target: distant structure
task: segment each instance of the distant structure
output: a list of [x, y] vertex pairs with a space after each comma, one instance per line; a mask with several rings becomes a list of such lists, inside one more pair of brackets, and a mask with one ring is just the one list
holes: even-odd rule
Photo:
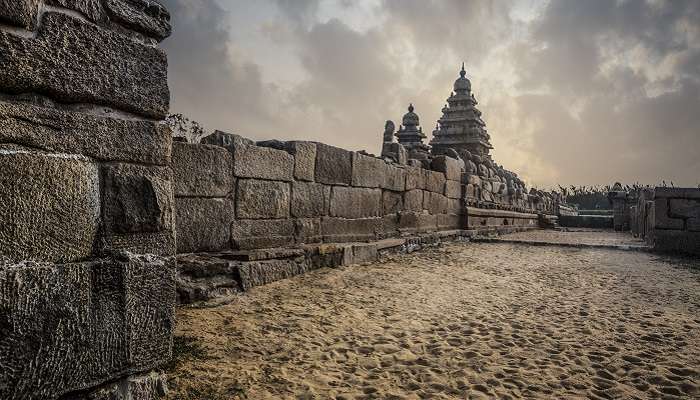
[[396, 135], [399, 143], [405, 147], [409, 153], [409, 158], [418, 159], [420, 160], [428, 158], [430, 150], [429, 146], [423, 143], [423, 141], [426, 137], [420, 126], [419, 116], [415, 113], [413, 104], [411, 103], [408, 108], [408, 112], [403, 116], [402, 123]]
[[438, 121], [438, 126], [433, 133], [433, 138], [430, 144], [434, 155], [445, 154], [446, 150], [450, 148], [458, 151], [466, 150], [483, 158], [490, 158], [489, 151], [493, 148], [490, 142], [490, 137], [485, 128], [485, 123], [481, 117], [482, 113], [476, 108], [477, 102], [471, 91], [471, 82], [466, 76], [466, 72], [463, 63], [460, 76], [454, 83], [454, 91], [447, 100], [448, 104], [442, 109], [443, 115]]

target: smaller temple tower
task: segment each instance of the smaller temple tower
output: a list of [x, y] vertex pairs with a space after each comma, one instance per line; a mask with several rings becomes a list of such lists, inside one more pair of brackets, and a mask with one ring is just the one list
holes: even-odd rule
[[481, 117], [482, 113], [476, 108], [477, 102], [471, 91], [471, 82], [466, 76], [466, 72], [463, 63], [460, 76], [454, 83], [454, 91], [447, 100], [448, 104], [442, 109], [443, 115], [438, 121], [439, 125], [433, 133], [433, 138], [430, 143], [434, 155], [444, 154], [447, 149], [451, 148], [457, 151], [467, 150], [472, 154], [490, 158], [489, 151], [493, 148], [490, 142], [490, 137], [485, 128], [485, 123]]
[[405, 147], [409, 152], [409, 158], [420, 159], [427, 159], [429, 154], [430, 147], [422, 142], [426, 137], [420, 126], [419, 116], [414, 112], [414, 108], [411, 102], [408, 108], [408, 112], [403, 117], [401, 126], [396, 134], [399, 143]]

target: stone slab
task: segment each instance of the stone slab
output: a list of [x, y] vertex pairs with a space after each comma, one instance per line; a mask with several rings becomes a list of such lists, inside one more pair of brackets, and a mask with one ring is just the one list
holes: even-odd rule
[[423, 209], [426, 210], [431, 214], [442, 214], [447, 212], [448, 201], [447, 197], [439, 193], [424, 191], [424, 200]]
[[654, 217], [655, 217], [654, 226], [655, 229], [659, 229], [684, 230], [684, 220], [679, 218], [674, 218], [670, 217], [669, 212], [669, 198], [659, 198], [654, 200], [654, 210], [655, 208]]
[[429, 232], [437, 230], [437, 216], [429, 214], [426, 212], [404, 212], [400, 214], [399, 225], [399, 230], [402, 232]]
[[451, 229], [458, 229], [462, 228], [465, 224], [465, 218], [463, 215], [453, 214], [441, 214], [437, 215], [437, 223], [438, 229], [442, 230]]
[[458, 199], [462, 198], [463, 192], [463, 186], [460, 181], [447, 180], [445, 184], [445, 190], [444, 195], [451, 199]]
[[654, 251], [670, 253], [696, 255], [700, 255], [700, 232], [665, 230], [659, 230], [654, 230], [653, 240], [654, 244], [653, 247]]
[[418, 167], [405, 167], [405, 190], [421, 189], [425, 189], [426, 181], [426, 175], [423, 168]]
[[292, 141], [288, 143], [290, 153], [294, 156], [295, 163], [294, 170], [294, 176], [296, 180], [312, 181], [314, 180], [316, 155], [316, 144], [312, 142], [298, 141]]
[[382, 230], [382, 218], [373, 218], [351, 219], [328, 217], [321, 218], [321, 228], [324, 242], [338, 242], [336, 243], [347, 242], [374, 240]]
[[288, 246], [295, 243], [296, 226], [293, 220], [287, 219], [253, 220], [239, 219], [233, 222], [231, 226], [231, 241], [234, 249], [245, 250], [267, 248]]
[[157, 1], [153, 0], [105, 0], [105, 6], [112, 19], [124, 26], [159, 40], [167, 38], [171, 33], [170, 14], [166, 8]]
[[98, 167], [82, 156], [38, 152], [14, 146], [0, 146], [0, 217], [0, 258], [5, 257], [15, 261], [30, 260], [53, 262], [71, 262], [88, 258], [92, 253], [97, 238], [100, 215], [100, 188]]
[[334, 217], [353, 218], [377, 217], [382, 215], [382, 189], [359, 188], [353, 187], [334, 186], [331, 193], [330, 211], [330, 215]]
[[343, 265], [352, 265], [378, 261], [378, 247], [376, 243], [359, 243], [351, 245], [345, 247]]
[[309, 244], [322, 242], [321, 218], [300, 218], [294, 220], [295, 236], [295, 242], [298, 244]]
[[404, 211], [410, 211], [419, 212], [423, 210], [423, 199], [424, 195], [423, 190], [417, 189], [405, 191], [403, 195], [404, 197], [403, 201], [404, 207]]
[[177, 249], [178, 253], [188, 253], [210, 251], [220, 251], [231, 247], [231, 224], [234, 219], [234, 201], [227, 198], [175, 198], [176, 211]]
[[693, 199], [700, 199], [700, 188], [682, 188], [660, 187], [656, 187], [654, 190], [654, 198], [670, 198]]
[[53, 152], [85, 155], [99, 161], [117, 161], [163, 165], [169, 164], [171, 159], [170, 150], [173, 136], [167, 127], [154, 121], [117, 118], [107, 114], [100, 116], [74, 111], [67, 111], [54, 108], [38, 106], [28, 103], [0, 101], [0, 142], [17, 144]]
[[383, 190], [382, 195], [383, 215], [396, 214], [404, 209], [403, 202], [403, 194], [400, 192], [395, 192], [387, 190]]
[[331, 187], [326, 185], [309, 182], [292, 182], [291, 215], [298, 218], [315, 217], [328, 215], [330, 202]]
[[31, 30], [35, 27], [38, 18], [39, 0], [0, 0], [0, 22]]
[[336, 185], [350, 185], [352, 181], [352, 152], [317, 142], [315, 172], [315, 180], [320, 183]]
[[0, 71], [0, 85], [5, 93], [14, 94], [32, 92], [48, 96], [56, 101], [64, 103], [92, 103], [111, 107], [136, 114], [159, 119], [165, 118], [169, 107], [169, 92], [167, 84], [167, 57], [161, 49], [143, 44], [124, 36], [62, 13], [46, 12], [43, 17], [35, 39], [0, 31], [0, 49], [3, 54], [13, 54], [3, 61]]
[[239, 268], [242, 290], [247, 291], [254, 287], [259, 286], [305, 273], [310, 269], [311, 264], [303, 259], [301, 260], [279, 260], [261, 261], [242, 263]]
[[175, 196], [198, 197], [224, 197], [232, 195], [234, 190], [233, 161], [231, 153], [222, 147], [217, 146], [177, 142], [173, 144], [172, 157], [172, 164], [175, 186]]
[[104, 260], [75, 264], [38, 264], [0, 265], [0, 319], [3, 323], [3, 333], [0, 337], [0, 358], [3, 366], [0, 370], [0, 398], [9, 400], [32, 399], [54, 399], [66, 393], [90, 388], [126, 375], [155, 368], [171, 358], [172, 352], [172, 335], [174, 327], [175, 285], [175, 267], [174, 258], [165, 259], [152, 256], [124, 256], [114, 260]]
[[445, 189], [445, 183], [446, 179], [444, 173], [440, 172], [427, 170], [422, 170], [425, 175], [426, 183], [425, 189], [432, 192], [436, 193], [443, 194]]
[[387, 169], [387, 165], [384, 160], [377, 158], [364, 155], [357, 153], [352, 153], [352, 176], [351, 185], [357, 187], [377, 188], [384, 185], [385, 178]]
[[669, 212], [669, 216], [673, 218], [685, 218], [683, 219], [692, 218], [700, 218], [700, 199], [670, 199], [669, 204], [670, 209]]
[[237, 184], [236, 199], [236, 218], [247, 219], [286, 218], [290, 216], [290, 184], [286, 182], [267, 181], [248, 179], [239, 179]]
[[384, 189], [391, 190], [397, 192], [402, 192], [406, 190], [406, 174], [405, 169], [388, 165], [385, 175], [385, 178], [381, 186]]
[[267, 147], [240, 145], [236, 145], [233, 152], [234, 176], [242, 178], [250, 178], [281, 181], [292, 181], [294, 169], [294, 157], [285, 151]]
[[461, 181], [462, 168], [458, 160], [442, 155], [433, 158], [431, 164], [431, 168], [435, 171], [443, 172], [447, 180], [457, 181]]

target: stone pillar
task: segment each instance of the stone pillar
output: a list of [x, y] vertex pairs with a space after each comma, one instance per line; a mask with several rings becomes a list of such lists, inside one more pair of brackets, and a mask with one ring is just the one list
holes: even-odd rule
[[630, 218], [628, 205], [627, 204], [627, 193], [624, 191], [613, 191], [608, 194], [608, 197], [612, 204], [613, 210], [613, 226], [616, 231], [625, 231], [630, 229], [629, 218]]
[[155, 46], [170, 33], [169, 12], [153, 0], [16, 0], [0, 2], [0, 21], [0, 399], [25, 399], [132, 398], [149, 399], [164, 391], [161, 378], [148, 373], [171, 357], [174, 319], [175, 238], [171, 160], [172, 139], [169, 130], [161, 123], [169, 109], [166, 54]]

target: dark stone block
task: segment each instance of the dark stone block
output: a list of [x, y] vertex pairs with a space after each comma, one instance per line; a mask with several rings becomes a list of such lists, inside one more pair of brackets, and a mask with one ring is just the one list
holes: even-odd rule
[[39, 0], [0, 0], [0, 22], [32, 30], [35, 26], [38, 18], [38, 14]]
[[233, 152], [234, 173], [235, 177], [261, 179], [283, 181], [292, 181], [294, 169], [294, 157], [285, 151], [267, 147], [240, 145], [236, 145]]
[[382, 192], [383, 215], [395, 214], [403, 210], [403, 194], [399, 192], [394, 192], [386, 190]]
[[176, 207], [177, 245], [178, 253], [187, 253], [209, 251], [219, 251], [231, 248], [231, 235], [230, 228], [234, 218], [234, 202], [227, 198], [175, 198]]
[[385, 178], [381, 185], [383, 189], [391, 190], [397, 192], [403, 192], [406, 188], [406, 173], [404, 168], [398, 168], [390, 165], [386, 167]]
[[426, 212], [403, 212], [400, 214], [399, 225], [399, 231], [406, 232], [412, 233], [417, 232], [429, 232], [437, 230], [437, 216], [429, 214]]
[[303, 258], [296, 260], [278, 260], [262, 261], [242, 263], [239, 267], [239, 273], [243, 290], [246, 291], [254, 287], [259, 286], [305, 273], [310, 269], [311, 264]]
[[47, 4], [63, 7], [80, 13], [93, 22], [102, 23], [106, 21], [106, 14], [101, 0], [48, 0]]
[[303, 182], [294, 182], [292, 185], [291, 216], [299, 218], [324, 216], [328, 215], [329, 209], [331, 187], [317, 183]]
[[231, 153], [222, 147], [209, 145], [182, 143], [173, 143], [172, 163], [175, 185], [175, 196], [224, 197], [231, 195], [234, 190], [234, 183]]
[[364, 155], [357, 153], [352, 153], [352, 178], [351, 182], [352, 186], [359, 187], [377, 188], [384, 185], [386, 170], [387, 172], [387, 164], [381, 159]]
[[663, 230], [655, 229], [653, 236], [653, 250], [661, 252], [679, 254], [700, 255], [700, 232], [669, 230]]
[[27, 38], [0, 30], [0, 85], [5, 93], [15, 94], [33, 92], [48, 96], [61, 103], [91, 103], [108, 106], [141, 115], [161, 119], [166, 116], [169, 106], [169, 92], [167, 84], [167, 57], [162, 50], [138, 42], [119, 34], [61, 13], [49, 12], [43, 16], [36, 38]]
[[265, 181], [248, 179], [238, 179], [236, 195], [236, 218], [245, 219], [287, 218], [290, 214], [290, 184], [286, 182]]
[[114, 20], [129, 28], [160, 40], [167, 38], [171, 34], [170, 15], [167, 9], [155, 0], [106, 0], [105, 3], [107, 9]]
[[435, 171], [443, 172], [447, 180], [460, 181], [461, 177], [462, 169], [460, 164], [458, 160], [442, 155], [441, 156], [437, 156], [432, 159], [431, 167]]
[[0, 361], [0, 398], [9, 400], [30, 399], [53, 399], [65, 393], [89, 388], [125, 375], [154, 368], [171, 358], [172, 334], [174, 326], [175, 276], [174, 259], [165, 259], [152, 256], [127, 256], [118, 259], [66, 265], [36, 264], [0, 265]]
[[376, 217], [382, 215], [382, 189], [376, 189], [336, 186], [332, 190], [330, 206], [330, 215], [335, 217], [354, 218]]
[[295, 241], [296, 227], [294, 221], [290, 219], [248, 220], [235, 220], [231, 226], [231, 238], [234, 248], [242, 250], [277, 247], [292, 245]]
[[373, 218], [351, 219], [328, 217], [323, 217], [321, 222], [323, 238], [324, 242], [342, 242], [363, 241], [374, 240], [382, 231], [382, 218]]
[[19, 144], [48, 151], [75, 154], [82, 154], [101, 161], [118, 161], [162, 165], [170, 164], [170, 151], [172, 136], [169, 128], [154, 121], [125, 119], [111, 117], [107, 114], [98, 116], [80, 112], [64, 111], [53, 108], [37, 106], [26, 103], [13, 103], [0, 101], [0, 142]]
[[316, 153], [315, 177], [317, 182], [335, 185], [350, 185], [352, 181], [352, 153], [346, 150], [320, 143], [318, 143]]
[[423, 199], [424, 195], [423, 190], [418, 189], [415, 189], [404, 192], [404, 211], [412, 211], [419, 212], [423, 210]]
[[0, 146], [0, 258], [5, 257], [15, 261], [28, 260], [55, 262], [71, 262], [89, 258], [92, 253], [97, 238], [100, 214], [100, 196], [98, 167], [86, 158], [79, 156], [35, 152], [19, 146]]

